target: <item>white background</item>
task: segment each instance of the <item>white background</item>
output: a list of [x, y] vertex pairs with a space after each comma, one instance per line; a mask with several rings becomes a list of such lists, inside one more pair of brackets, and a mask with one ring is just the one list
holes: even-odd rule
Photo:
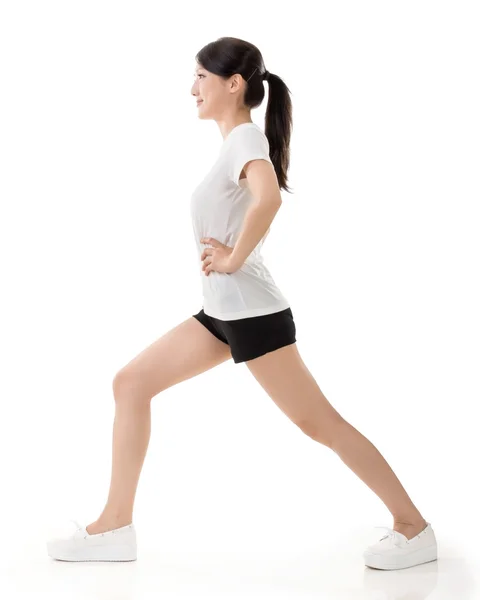
[[[0, 4], [0, 105], [1, 397], [2, 532], [0, 594], [10, 598], [91, 598], [97, 576], [97, 597], [122, 598], [221, 596], [225, 597], [382, 598], [403, 584], [424, 598], [421, 585], [433, 590], [429, 598], [474, 598], [479, 562], [473, 534], [478, 538], [479, 378], [479, 201], [480, 117], [478, 2], [452, 2], [212, 2], [163, 4], [159, 2], [16, 2]], [[199, 120], [191, 90], [196, 53], [207, 43], [226, 34], [257, 44], [269, 71], [282, 77], [292, 92], [293, 124], [289, 181], [294, 193], [286, 193], [262, 252], [274, 279], [292, 305], [300, 354], [331, 404], [380, 449], [437, 535], [440, 560], [395, 574], [364, 569], [361, 552], [383, 533], [374, 525], [392, 526], [391, 514], [373, 492], [329, 450], [308, 438], [275, 406], [244, 365], [229, 362], [157, 395], [152, 402], [152, 435], [138, 489], [134, 518], [138, 533], [139, 561], [121, 565], [60, 563], [47, 558], [45, 544], [48, 527], [71, 517], [91, 523], [104, 507], [110, 481], [114, 374], [142, 349], [202, 308], [201, 283], [190, 219], [190, 194], [215, 160], [222, 138], [216, 122]], [[251, 116], [262, 128], [267, 98]]]

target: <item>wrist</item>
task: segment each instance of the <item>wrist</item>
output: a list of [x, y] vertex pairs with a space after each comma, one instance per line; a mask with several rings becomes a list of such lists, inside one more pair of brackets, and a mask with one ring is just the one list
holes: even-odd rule
[[239, 260], [238, 256], [233, 252], [232, 252], [229, 259], [231, 268], [234, 270], [238, 270], [242, 265], [243, 263], [244, 262]]

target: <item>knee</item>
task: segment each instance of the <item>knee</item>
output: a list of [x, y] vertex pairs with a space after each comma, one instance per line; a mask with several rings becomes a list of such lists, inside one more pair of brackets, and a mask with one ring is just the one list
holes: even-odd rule
[[123, 404], [134, 403], [138, 405], [139, 401], [149, 402], [151, 400], [146, 398], [146, 394], [142, 393], [141, 383], [136, 375], [131, 369], [124, 367], [117, 372], [114, 377], [112, 383], [112, 388], [115, 401], [116, 404]]
[[116, 401], [122, 400], [127, 397], [128, 397], [129, 393], [133, 386], [133, 380], [132, 375], [127, 369], [123, 368], [116, 373], [113, 379], [112, 384], [112, 388], [115, 400]]
[[331, 417], [321, 422], [313, 421], [309, 419], [302, 420], [296, 423], [299, 428], [309, 437], [327, 447], [332, 448], [338, 435], [339, 429], [344, 421], [342, 418], [335, 418]]

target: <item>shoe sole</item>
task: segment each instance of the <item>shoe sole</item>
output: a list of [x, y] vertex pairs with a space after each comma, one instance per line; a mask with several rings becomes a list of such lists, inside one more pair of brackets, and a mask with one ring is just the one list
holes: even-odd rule
[[364, 553], [365, 565], [372, 568], [387, 570], [402, 569], [437, 560], [437, 545], [433, 545], [426, 548], [419, 549], [404, 557], [401, 557], [399, 561], [395, 563], [391, 562], [385, 562], [385, 558], [381, 555], [375, 554], [368, 552]]
[[106, 546], [92, 546], [86, 547], [82, 547], [65, 550], [61, 550], [57, 552], [52, 548], [48, 548], [48, 555], [55, 560], [68, 561], [103, 561], [112, 562], [123, 561], [128, 562], [137, 560], [137, 554], [135, 549], [128, 545]]

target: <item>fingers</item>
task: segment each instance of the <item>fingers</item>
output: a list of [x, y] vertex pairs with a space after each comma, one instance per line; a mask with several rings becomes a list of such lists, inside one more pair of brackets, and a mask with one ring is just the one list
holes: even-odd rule
[[212, 263], [212, 260], [207, 261], [206, 259], [203, 261], [202, 270], [206, 270], [208, 266]]
[[214, 238], [209, 237], [205, 237], [200, 240], [201, 243], [207, 243], [217, 247], [223, 246], [224, 245]]
[[[215, 248], [205, 248], [202, 253], [200, 259], [203, 263], [202, 267], [202, 271], [205, 271], [205, 275], [208, 276], [211, 270], [207, 267], [212, 264], [213, 258], [213, 254], [215, 250]], [[209, 240], [213, 238], [205, 238], [205, 241], [208, 239]]]

